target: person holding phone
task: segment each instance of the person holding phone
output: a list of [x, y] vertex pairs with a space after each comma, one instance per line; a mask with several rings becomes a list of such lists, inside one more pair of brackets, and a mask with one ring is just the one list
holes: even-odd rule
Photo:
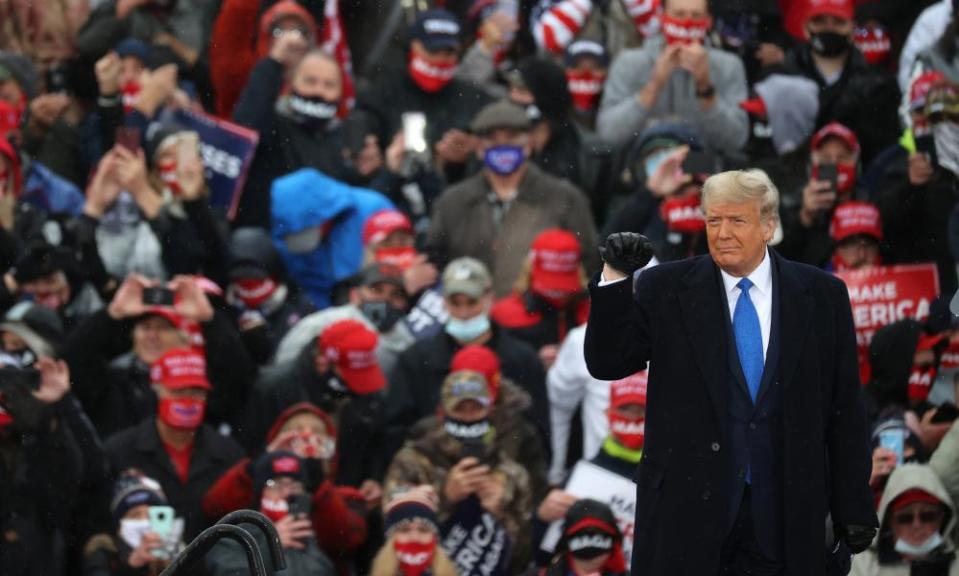
[[532, 552], [531, 534], [528, 525], [532, 507], [528, 472], [497, 447], [495, 441], [497, 430], [493, 427], [491, 417], [493, 402], [488, 381], [482, 374], [468, 369], [449, 373], [443, 383], [439, 411], [440, 417], [433, 427], [419, 439], [411, 440], [397, 453], [388, 470], [384, 482], [384, 493], [390, 494], [405, 486], [430, 484], [437, 494], [442, 494], [443, 505], [439, 511], [440, 517], [489, 515], [489, 531], [504, 531], [511, 544], [512, 558], [497, 558], [514, 568], [508, 573], [521, 573], [526, 567]]
[[[286, 563], [284, 573], [293, 576], [335, 576], [337, 572], [329, 557], [318, 547], [310, 516], [311, 499], [305, 490], [309, 480], [306, 468], [298, 455], [288, 451], [274, 451], [263, 454], [252, 465], [252, 482], [254, 498], [248, 507], [259, 511], [272, 521], [278, 534]], [[243, 573], [248, 569], [247, 559], [242, 547], [237, 542], [222, 540], [211, 549], [206, 559], [209, 576], [230, 576]], [[262, 551], [268, 550], [266, 537], [260, 529], [250, 529]], [[268, 554], [263, 557], [268, 571], [276, 570]]]

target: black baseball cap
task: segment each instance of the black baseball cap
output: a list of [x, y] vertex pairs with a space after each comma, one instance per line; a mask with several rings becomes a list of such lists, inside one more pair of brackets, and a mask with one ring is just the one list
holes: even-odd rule
[[453, 14], [445, 10], [437, 9], [424, 12], [418, 17], [411, 30], [411, 39], [419, 40], [429, 52], [445, 49], [458, 49], [460, 45], [460, 39], [461, 27]]

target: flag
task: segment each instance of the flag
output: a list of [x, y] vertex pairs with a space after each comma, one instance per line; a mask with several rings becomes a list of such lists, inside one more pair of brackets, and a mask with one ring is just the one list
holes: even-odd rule
[[343, 95], [340, 110], [340, 116], [345, 116], [353, 107], [355, 100], [355, 87], [354, 83], [351, 56], [339, 10], [339, 0], [325, 0], [324, 13], [324, 21], [320, 45], [323, 50], [334, 58], [340, 66], [343, 80]]

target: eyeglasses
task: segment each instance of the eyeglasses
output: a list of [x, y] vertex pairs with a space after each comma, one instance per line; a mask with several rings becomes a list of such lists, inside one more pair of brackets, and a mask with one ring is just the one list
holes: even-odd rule
[[937, 510], [926, 510], [924, 511], [902, 512], [894, 515], [894, 520], [896, 524], [903, 525], [910, 525], [914, 523], [917, 516], [921, 524], [931, 524], [939, 522], [942, 516], [942, 512]]

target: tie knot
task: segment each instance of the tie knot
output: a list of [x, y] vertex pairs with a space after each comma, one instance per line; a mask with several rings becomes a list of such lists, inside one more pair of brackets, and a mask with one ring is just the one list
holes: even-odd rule
[[738, 286], [743, 293], [748, 292], [751, 287], [753, 286], [753, 282], [746, 278], [742, 278], [737, 284], [737, 288]]

